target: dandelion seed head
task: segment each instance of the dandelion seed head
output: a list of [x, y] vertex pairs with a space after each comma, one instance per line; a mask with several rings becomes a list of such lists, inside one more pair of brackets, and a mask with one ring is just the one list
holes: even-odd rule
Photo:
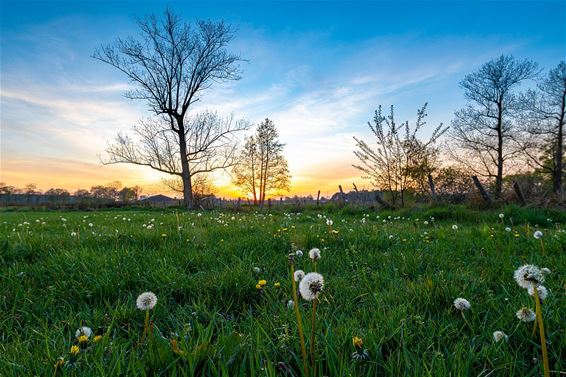
[[543, 236], [543, 232], [539, 230], [535, 231], [533, 235], [535, 239], [541, 239]]
[[505, 227], [505, 231], [507, 232], [511, 232], [512, 229], [509, 227]]
[[294, 279], [296, 282], [300, 282], [305, 276], [305, 274], [303, 270], [296, 270], [294, 273]]
[[517, 318], [523, 322], [531, 322], [535, 320], [536, 316], [534, 312], [530, 309], [525, 307], [522, 307], [521, 309], [516, 312], [516, 314]]
[[458, 225], [454, 224], [452, 227], [453, 230], [457, 230], [458, 229]]
[[504, 332], [500, 331], [496, 331], [493, 333], [493, 337], [495, 342], [499, 342], [502, 340], [507, 340], [508, 337]]
[[304, 300], [311, 301], [316, 299], [323, 289], [324, 285], [324, 280], [322, 275], [318, 273], [314, 272], [310, 272], [304, 276], [299, 285], [299, 291]]
[[498, 215], [500, 219], [502, 219], [506, 216], [502, 213], [501, 213]]
[[309, 252], [309, 256], [313, 262], [316, 262], [319, 258], [320, 260], [321, 255], [320, 254], [320, 250], [317, 248], [312, 248]]
[[544, 282], [544, 275], [538, 267], [533, 265], [524, 265], [517, 269], [514, 273], [514, 278], [519, 286], [523, 288], [527, 289], [533, 285], [537, 285]]
[[551, 272], [551, 270], [545, 267], [546, 268], [542, 268], [541, 271], [544, 274], [542, 275], [550, 274]]
[[300, 258], [301, 257], [303, 256], [303, 251], [301, 250], [297, 250], [295, 253], [296, 256]]
[[287, 303], [287, 308], [289, 309], [293, 309], [294, 307], [294, 302], [293, 300], [289, 300]]
[[78, 329], [77, 329], [75, 333], [75, 337], [78, 338], [82, 336], [86, 336], [86, 338], [90, 338], [90, 337], [92, 334], [92, 330], [91, 328], [86, 326], [83, 326]]
[[[538, 294], [540, 300], [544, 300], [546, 299], [548, 295], [548, 291], [547, 288], [541, 285], [540, 285], [536, 287]], [[535, 292], [534, 291], [535, 286], [530, 286], [528, 289], [528, 294], [532, 296], [534, 296]]]
[[463, 298], [456, 298], [454, 301], [454, 306], [456, 309], [461, 311], [468, 310], [471, 308], [471, 305], [469, 301]]
[[259, 267], [254, 267], [253, 270], [253, 272], [257, 274], [261, 272], [259, 271], [261, 271]]
[[136, 305], [139, 310], [148, 310], [153, 309], [157, 302], [157, 298], [155, 294], [151, 292], [145, 292], [141, 294], [140, 294], [137, 299], [136, 301]]

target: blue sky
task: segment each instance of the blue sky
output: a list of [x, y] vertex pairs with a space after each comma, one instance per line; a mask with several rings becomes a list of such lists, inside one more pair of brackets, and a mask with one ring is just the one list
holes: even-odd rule
[[[285, 143], [293, 180], [294, 193], [332, 192], [338, 183], [348, 186], [354, 181], [363, 188], [364, 183], [353, 168], [353, 136], [368, 137], [367, 122], [379, 104], [396, 106], [398, 121], [414, 119], [417, 108], [427, 101], [430, 130], [441, 122], [449, 125], [454, 112], [465, 103], [457, 82], [489, 59], [504, 53], [535, 60], [545, 69], [553, 67], [566, 56], [566, 2], [489, 1], [393, 2], [376, 1], [324, 2], [211, 2], [71, 2], [15, 2], [1, 1], [1, 180], [18, 186], [33, 181], [43, 188], [62, 186], [73, 189], [119, 179], [126, 184], [144, 184], [148, 191], [159, 191], [159, 175], [141, 168], [101, 166], [97, 157], [117, 131], [127, 129], [138, 119], [147, 115], [145, 104], [125, 99], [122, 94], [129, 84], [117, 71], [90, 57], [96, 47], [136, 33], [135, 17], [159, 12], [168, 6], [188, 20], [221, 18], [238, 26], [239, 30], [231, 48], [249, 61], [242, 64], [243, 76], [240, 81], [216, 86], [206, 94], [199, 106], [244, 117], [255, 123], [267, 117], [274, 120]], [[217, 184], [227, 191], [228, 180], [221, 176]]]

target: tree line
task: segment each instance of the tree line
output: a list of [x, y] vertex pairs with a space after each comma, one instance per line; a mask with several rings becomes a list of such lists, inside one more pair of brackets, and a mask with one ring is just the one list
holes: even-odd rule
[[26, 185], [22, 188], [19, 188], [0, 181], [0, 194], [9, 195], [44, 195], [58, 197], [67, 197], [72, 195], [76, 197], [87, 198], [104, 199], [114, 201], [129, 202], [138, 200], [143, 189], [138, 185], [131, 187], [123, 187], [120, 181], [115, 181], [104, 185], [97, 185], [93, 186], [89, 189], [84, 189], [80, 188], [72, 193], [66, 189], [60, 188], [53, 188], [43, 191], [39, 190], [36, 184], [31, 183]]

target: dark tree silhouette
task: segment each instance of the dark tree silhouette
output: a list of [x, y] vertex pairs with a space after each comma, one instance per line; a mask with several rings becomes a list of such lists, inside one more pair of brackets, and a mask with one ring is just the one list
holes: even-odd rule
[[[240, 57], [229, 52], [227, 48], [234, 35], [234, 28], [222, 22], [200, 21], [193, 25], [184, 22], [170, 10], [166, 10], [161, 21], [152, 15], [137, 22], [141, 33], [139, 38], [118, 39], [112, 44], [101, 47], [95, 51], [93, 57], [116, 68], [127, 76], [134, 85], [134, 89], [126, 93], [127, 98], [145, 100], [158, 121], [162, 131], [172, 131], [176, 137], [175, 141], [169, 137], [168, 142], [174, 142], [179, 166], [174, 169], [182, 177], [184, 202], [187, 208], [193, 208], [193, 196], [191, 179], [194, 170], [190, 163], [190, 158], [195, 152], [188, 143], [188, 136], [208, 129], [190, 129], [193, 125], [186, 122], [192, 104], [200, 100], [203, 92], [217, 82], [240, 79], [239, 63]], [[171, 174], [170, 167], [160, 169], [163, 164], [177, 164], [172, 159], [163, 161], [148, 161], [145, 157], [145, 145], [136, 146], [128, 144], [129, 152], [134, 152], [127, 158], [113, 154], [114, 149], [109, 149], [110, 163], [131, 163], [148, 166]], [[214, 149], [203, 152], [202, 150], [195, 153], [215, 153]], [[206, 138], [206, 135], [195, 135], [195, 139]]]

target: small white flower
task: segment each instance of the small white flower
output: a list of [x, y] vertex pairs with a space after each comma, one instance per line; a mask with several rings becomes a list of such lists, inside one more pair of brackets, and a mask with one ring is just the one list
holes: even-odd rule
[[428, 225], [429, 224], [428, 221], [425, 220], [423, 223], [424, 225]]
[[303, 270], [296, 270], [294, 273], [294, 279], [296, 282], [300, 282], [305, 276], [305, 274]]
[[78, 234], [75, 232], [71, 232], [71, 234], [69, 234], [73, 237], [74, 237]]
[[151, 292], [144, 292], [137, 297], [136, 304], [137, 308], [141, 310], [148, 310], [153, 309], [157, 302], [157, 298], [155, 294]]
[[530, 288], [533, 285], [537, 285], [544, 282], [544, 276], [540, 269], [533, 265], [524, 265], [516, 270], [514, 273], [514, 278], [519, 286], [526, 289]]
[[[540, 285], [536, 287], [540, 300], [544, 300], [546, 299], [548, 295], [548, 291], [547, 288], [541, 285]], [[532, 296], [534, 296], [534, 286], [531, 285], [528, 289], [528, 294]]]
[[509, 227], [505, 227], [505, 231], [507, 232], [511, 232], [512, 229]]
[[311, 261], [316, 262], [319, 258], [320, 260], [321, 255], [320, 254], [320, 250], [317, 248], [312, 248], [309, 252], [309, 257], [313, 260]]
[[303, 251], [301, 250], [297, 250], [295, 253], [296, 256], [300, 258], [301, 257], [303, 256]]
[[92, 329], [86, 326], [83, 326], [78, 329], [77, 329], [75, 333], [75, 337], [78, 338], [83, 335], [87, 337], [89, 339], [92, 334]]
[[328, 226], [332, 226], [333, 225], [333, 221], [331, 219], [327, 219], [326, 222], [326, 223]]
[[495, 342], [499, 342], [502, 340], [507, 340], [508, 338], [508, 337], [504, 332], [500, 331], [496, 331], [493, 333], [493, 337]]
[[299, 285], [299, 291], [302, 297], [307, 301], [311, 301], [317, 298], [322, 291], [324, 286], [324, 280], [322, 275], [318, 273], [314, 272], [310, 272], [304, 276]]
[[535, 320], [536, 316], [534, 312], [530, 309], [525, 307], [522, 307], [516, 314], [517, 318], [523, 322], [531, 322]]
[[452, 227], [453, 230], [458, 230], [458, 225], [454, 224]]
[[261, 271], [259, 267], [254, 267], [253, 270], [253, 272], [257, 274], [261, 272], [259, 271]]
[[539, 239], [542, 238], [543, 234], [543, 232], [539, 230], [538, 230], [536, 231], [535, 231], [533, 235], [535, 239]]
[[89, 227], [93, 227], [93, 223], [89, 223], [88, 225]]
[[469, 310], [471, 307], [471, 305], [469, 301], [463, 298], [456, 298], [454, 301], [454, 307], [458, 310], [462, 311], [465, 310]]
[[501, 213], [498, 215], [500, 219], [502, 219], [506, 216], [502, 213]]
[[289, 309], [293, 309], [294, 307], [294, 302], [293, 300], [289, 300], [287, 304], [287, 308]]

